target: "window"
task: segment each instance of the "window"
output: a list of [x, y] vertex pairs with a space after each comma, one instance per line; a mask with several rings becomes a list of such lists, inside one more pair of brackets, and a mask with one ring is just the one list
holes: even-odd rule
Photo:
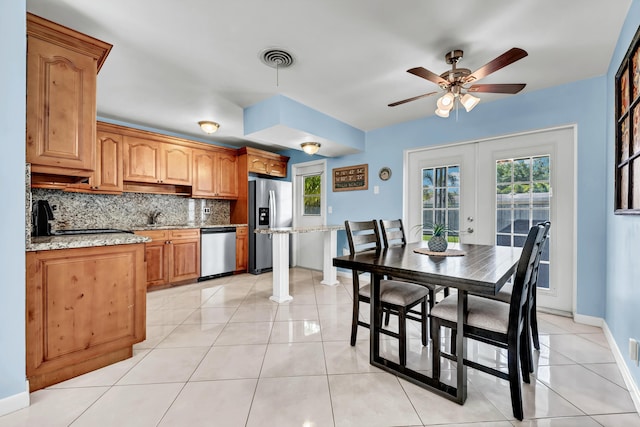
[[428, 168], [422, 169], [422, 223], [423, 239], [428, 241], [433, 232], [431, 226], [435, 223], [446, 225], [449, 231], [448, 236], [449, 241], [457, 241], [459, 235], [460, 211], [460, 165], [451, 165], [432, 168]]
[[303, 215], [312, 215], [316, 216], [321, 214], [321, 173], [316, 175], [308, 175], [303, 177], [304, 188], [303, 201]]
[[[496, 244], [502, 246], [523, 247], [530, 227], [535, 224], [550, 220], [551, 189], [550, 184], [550, 156], [542, 156], [497, 160], [496, 165]], [[549, 243], [546, 244], [540, 263], [538, 281], [538, 287], [549, 288]]]

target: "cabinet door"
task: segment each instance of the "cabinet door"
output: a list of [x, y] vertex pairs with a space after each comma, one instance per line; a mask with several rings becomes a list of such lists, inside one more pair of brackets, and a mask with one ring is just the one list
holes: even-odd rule
[[96, 190], [103, 191], [123, 192], [123, 168], [122, 135], [98, 131], [97, 136], [96, 152], [97, 150], [96, 169], [90, 183], [91, 187]]
[[124, 181], [148, 182], [155, 183], [159, 182], [160, 172], [160, 144], [156, 142], [133, 137], [124, 136]]
[[192, 169], [192, 149], [190, 148], [169, 144], [161, 144], [161, 168], [160, 183], [167, 184], [185, 185], [190, 186], [192, 183], [191, 173]]
[[281, 161], [269, 160], [269, 163], [268, 172], [271, 176], [282, 177], [286, 177], [287, 175], [287, 163]]
[[254, 155], [248, 155], [248, 171], [251, 172], [261, 174], [269, 174], [269, 167], [268, 160], [262, 157]]
[[26, 258], [26, 308], [28, 313], [26, 323], [26, 368], [31, 390], [37, 389], [105, 365], [109, 362], [106, 355], [128, 347], [130, 352], [131, 344], [145, 339], [146, 299], [144, 281], [144, 245], [120, 245], [115, 246], [57, 250], [38, 252], [28, 252]]
[[170, 272], [169, 281], [174, 282], [198, 278], [200, 273], [200, 243], [199, 239], [196, 240], [188, 239], [182, 240], [172, 240], [169, 246], [171, 251], [170, 264]]
[[218, 156], [218, 172], [215, 176], [217, 177], [217, 196], [228, 198], [238, 198], [238, 160], [236, 155], [220, 153]]
[[[94, 146], [96, 131], [96, 93], [97, 63], [93, 58], [31, 36], [28, 38], [27, 59], [27, 104], [26, 161], [35, 166], [44, 166], [92, 171], [94, 167]], [[89, 172], [83, 176], [90, 176]]]
[[203, 150], [194, 150], [193, 159], [193, 178], [192, 195], [198, 197], [208, 197], [212, 198], [216, 196], [216, 191], [214, 179], [214, 175], [216, 168], [216, 153]]
[[169, 282], [169, 244], [165, 241], [160, 240], [146, 243], [145, 248], [145, 256], [147, 268], [146, 282], [148, 288], [155, 286], [164, 285]]
[[248, 227], [244, 226], [236, 227], [236, 271], [246, 271], [248, 263]]

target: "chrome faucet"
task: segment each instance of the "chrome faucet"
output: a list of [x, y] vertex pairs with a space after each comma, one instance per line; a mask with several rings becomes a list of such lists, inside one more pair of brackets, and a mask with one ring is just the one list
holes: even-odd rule
[[160, 211], [153, 211], [155, 212], [151, 212], [148, 217], [148, 221], [150, 225], [154, 225], [157, 224], [158, 218], [161, 213]]

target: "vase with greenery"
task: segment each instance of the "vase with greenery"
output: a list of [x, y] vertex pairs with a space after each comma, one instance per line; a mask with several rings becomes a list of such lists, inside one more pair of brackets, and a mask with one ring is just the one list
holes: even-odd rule
[[436, 252], [445, 252], [448, 246], [448, 242], [446, 234], [449, 230], [446, 224], [439, 223], [435, 223], [430, 226], [432, 230], [432, 237], [428, 241], [428, 246], [431, 251]]

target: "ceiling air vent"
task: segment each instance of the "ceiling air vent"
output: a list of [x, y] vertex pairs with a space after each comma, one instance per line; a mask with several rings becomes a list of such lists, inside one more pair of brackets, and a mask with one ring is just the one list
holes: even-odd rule
[[260, 53], [260, 60], [266, 65], [270, 67], [280, 69], [289, 67], [293, 65], [294, 61], [293, 55], [286, 51], [281, 49], [275, 48], [271, 48], [265, 50]]

